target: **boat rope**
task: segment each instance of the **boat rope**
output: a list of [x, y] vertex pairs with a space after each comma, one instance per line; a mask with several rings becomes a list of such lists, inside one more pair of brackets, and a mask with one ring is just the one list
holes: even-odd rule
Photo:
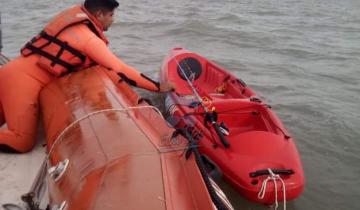
[[209, 178], [209, 179], [212, 186], [215, 190], [216, 193], [220, 198], [228, 209], [229, 210], [234, 210], [233, 206], [232, 205], [225, 194], [221, 189], [211, 177], [210, 175]]
[[267, 169], [270, 175], [263, 181], [261, 188], [258, 194], [258, 198], [261, 199], [263, 199], [266, 193], [267, 184], [269, 181], [273, 181], [275, 189], [275, 208], [273, 209], [277, 210], [278, 206], [278, 197], [277, 180], [280, 180], [281, 184], [282, 182], [283, 194], [283, 209], [286, 210], [286, 187], [284, 182], [280, 175], [276, 174], [269, 168]]
[[149, 108], [153, 109], [165, 120], [160, 110], [157, 108], [153, 106], [146, 105], [144, 106], [138, 106], [123, 108], [119, 109], [119, 108], [110, 109], [106, 109], [93, 112], [89, 113], [82, 117], [76, 120], [66, 127], [58, 136], [52, 145], [47, 155], [49, 158], [51, 154], [56, 145], [59, 143], [67, 131], [74, 127], [77, 124], [85, 119], [86, 119], [94, 115], [101, 114], [99, 113], [114, 112], [126, 112], [130, 110], [143, 109]]
[[192, 153], [193, 155], [194, 153], [195, 161], [199, 169], [201, 175], [203, 179], [205, 185], [209, 193], [211, 199], [217, 210], [232, 210], [234, 209], [231, 204], [227, 199], [225, 195], [221, 190], [216, 184], [214, 185], [215, 182], [211, 179], [206, 171], [206, 167], [202, 159], [196, 142], [191, 135], [186, 129], [180, 128], [174, 132], [173, 136], [178, 136], [176, 135], [181, 134], [188, 140], [189, 146], [185, 156], [188, 159]]

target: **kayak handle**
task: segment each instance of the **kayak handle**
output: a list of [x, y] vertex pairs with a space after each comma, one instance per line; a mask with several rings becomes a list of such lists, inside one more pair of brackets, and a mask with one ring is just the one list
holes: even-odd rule
[[[278, 174], [291, 175], [295, 173], [292, 169], [271, 169], [271, 170], [274, 174]], [[253, 172], [249, 173], [249, 176], [253, 178], [263, 175], [269, 175], [269, 170], [267, 169], [265, 170], [260, 170]]]

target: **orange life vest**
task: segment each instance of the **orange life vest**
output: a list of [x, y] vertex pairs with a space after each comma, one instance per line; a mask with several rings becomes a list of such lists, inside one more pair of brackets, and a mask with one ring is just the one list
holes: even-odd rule
[[70, 8], [62, 12], [58, 15], [36, 36], [21, 49], [21, 53], [24, 57], [34, 54], [40, 55], [40, 60], [36, 63], [41, 67], [58, 76], [78, 69], [88, 67], [93, 63], [89, 57], [73, 47], [67, 42], [60, 39], [58, 37], [65, 29], [80, 24], [86, 24], [93, 33], [94, 33], [108, 45], [108, 41], [103, 32], [97, 25], [96, 20], [92, 15], [88, 13], [86, 9], [79, 5]]

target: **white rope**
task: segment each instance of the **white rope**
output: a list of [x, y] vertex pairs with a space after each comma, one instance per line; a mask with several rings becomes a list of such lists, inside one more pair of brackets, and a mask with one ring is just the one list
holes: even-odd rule
[[267, 182], [271, 180], [272, 181], [274, 182], [275, 192], [275, 208], [273, 209], [277, 210], [278, 206], [278, 195], [277, 184], [277, 180], [280, 180], [282, 184], [283, 192], [283, 209], [286, 210], [286, 187], [284, 182], [282, 178], [278, 174], [274, 174], [272, 170], [270, 168], [266, 170], [268, 170], [270, 175], [263, 181], [261, 188], [258, 194], [258, 198], [261, 199], [263, 199], [265, 195], [266, 192]]
[[[234, 208], [231, 203], [228, 199], [224, 192], [222, 190], [210, 176], [209, 177], [210, 182], [216, 193], [219, 197], [220, 199], [227, 208], [227, 210], [234, 210]], [[215, 208], [216, 208], [215, 204], [213, 204]]]
[[67, 131], [73, 127], [81, 121], [91, 116], [96, 115], [101, 113], [110, 112], [126, 112], [129, 110], [142, 109], [146, 108], [150, 108], [155, 109], [156, 112], [164, 119], [164, 118], [160, 110], [157, 108], [153, 106], [146, 105], [146, 106], [129, 107], [120, 109], [106, 109], [93, 112], [86, 115], [80, 118], [73, 122], [64, 129], [58, 136], [54, 142], [47, 156], [50, 157], [50, 155], [55, 147], [61, 140]]

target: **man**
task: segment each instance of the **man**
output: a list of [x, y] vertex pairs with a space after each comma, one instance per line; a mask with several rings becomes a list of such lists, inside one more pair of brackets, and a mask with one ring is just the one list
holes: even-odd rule
[[116, 0], [85, 0], [84, 5], [72, 7], [62, 12], [49, 22], [42, 32], [26, 44], [21, 51], [21, 55], [2, 67], [0, 71], [0, 126], [6, 123], [8, 128], [0, 130], [0, 145], [5, 145], [19, 152], [27, 152], [35, 145], [38, 119], [38, 99], [39, 93], [43, 87], [56, 78], [72, 71], [86, 68], [98, 64], [118, 74], [121, 80], [135, 86], [153, 91], [165, 92], [173, 89], [173, 85], [169, 83], [160, 84], [152, 80], [131, 67], [127, 65], [114, 55], [107, 47], [108, 41], [103, 32], [107, 30], [113, 22], [114, 11], [119, 5]]

